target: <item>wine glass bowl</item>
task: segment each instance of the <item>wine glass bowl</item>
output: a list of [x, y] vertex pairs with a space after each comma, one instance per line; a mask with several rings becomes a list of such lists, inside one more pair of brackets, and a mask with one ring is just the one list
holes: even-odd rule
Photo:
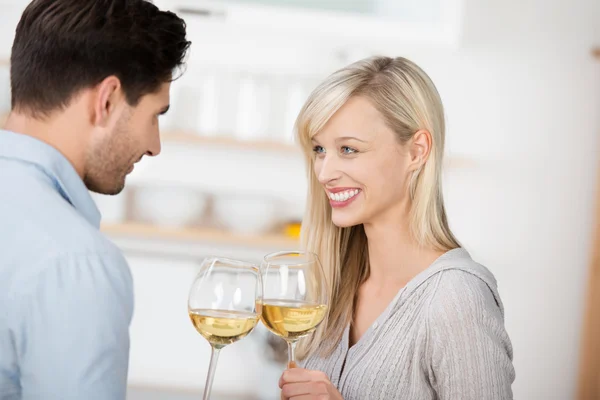
[[224, 347], [237, 341], [247, 336], [253, 330], [257, 323], [259, 318], [257, 314], [253, 313], [236, 311], [208, 310], [191, 310], [189, 314], [193, 324], [198, 332], [214, 346]]
[[328, 305], [327, 282], [319, 260], [316, 254], [308, 252], [296, 251], [290, 251], [267, 254], [264, 258], [261, 268], [264, 297], [262, 307], [261, 320], [268, 330], [288, 342], [289, 366], [295, 366], [295, 346], [298, 340], [314, 332], [327, 315]]
[[263, 306], [262, 322], [270, 331], [286, 340], [295, 341], [312, 333], [323, 320], [327, 310], [327, 306], [322, 304], [314, 303], [314, 304], [291, 300], [271, 300]]
[[203, 398], [205, 400], [209, 399], [217, 363], [219, 352], [222, 348], [244, 338], [251, 333], [258, 322], [262, 311], [262, 286], [260, 268], [255, 264], [219, 257], [209, 257], [202, 261], [201, 268], [191, 286], [188, 298], [188, 311], [191, 322], [196, 329], [209, 343], [212, 349], [211, 361]]

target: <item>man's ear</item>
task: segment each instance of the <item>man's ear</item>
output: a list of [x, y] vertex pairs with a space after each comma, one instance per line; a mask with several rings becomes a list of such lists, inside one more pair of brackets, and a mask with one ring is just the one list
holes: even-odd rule
[[96, 126], [105, 127], [107, 126], [119, 103], [125, 100], [124, 99], [121, 83], [119, 79], [115, 76], [109, 76], [99, 83], [96, 88], [92, 106], [93, 110], [92, 117], [92, 124]]

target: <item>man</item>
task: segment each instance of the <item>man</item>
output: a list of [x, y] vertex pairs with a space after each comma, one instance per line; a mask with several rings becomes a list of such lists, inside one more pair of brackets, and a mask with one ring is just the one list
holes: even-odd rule
[[34, 0], [25, 10], [17, 27], [11, 55], [12, 110], [0, 135], [0, 400], [81, 400], [112, 400], [125, 398], [129, 350], [128, 330], [133, 310], [132, 280], [126, 261], [115, 246], [99, 232], [100, 215], [88, 191], [115, 195], [123, 189], [126, 177], [143, 156], [156, 156], [160, 151], [158, 118], [168, 110], [170, 83], [183, 61], [190, 44], [186, 39], [186, 24], [173, 13], [161, 11], [145, 0]]

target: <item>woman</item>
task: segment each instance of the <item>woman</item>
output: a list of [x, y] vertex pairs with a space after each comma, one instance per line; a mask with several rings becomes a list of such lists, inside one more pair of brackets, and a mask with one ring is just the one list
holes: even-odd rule
[[512, 399], [511, 385], [515, 376], [512, 364], [512, 346], [504, 327], [503, 308], [493, 275], [484, 267], [476, 263], [460, 245], [448, 226], [441, 190], [441, 173], [445, 134], [443, 107], [437, 90], [427, 75], [415, 64], [403, 58], [376, 57], [360, 61], [333, 74], [311, 94], [297, 120], [297, 135], [307, 157], [310, 175], [308, 203], [303, 228], [305, 246], [319, 255], [329, 280], [331, 298], [328, 319], [298, 350], [304, 367], [285, 370], [280, 380], [282, 398], [294, 400], [372, 400], [379, 399], [434, 400], [497, 400]]

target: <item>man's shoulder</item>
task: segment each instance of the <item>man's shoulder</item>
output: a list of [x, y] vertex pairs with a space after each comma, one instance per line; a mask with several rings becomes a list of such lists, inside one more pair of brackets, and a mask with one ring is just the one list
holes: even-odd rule
[[113, 245], [102, 233], [76, 210], [50, 183], [45, 181], [47, 177], [31, 174], [23, 174], [21, 185], [6, 185], [0, 189], [0, 196], [3, 206], [0, 210], [0, 218], [7, 223], [0, 225], [0, 237], [5, 244], [14, 243], [13, 250], [20, 251], [21, 247], [37, 250], [37, 253], [46, 254], [46, 250], [51, 250], [55, 253], [69, 252], [73, 250], [82, 251], [113, 251]]
[[[73, 253], [82, 254], [92, 253], [103, 254], [115, 254], [120, 252], [117, 248], [101, 231], [82, 216], [73, 206], [63, 199], [58, 200], [50, 198], [36, 209], [25, 212], [17, 210], [12, 222], [4, 228], [0, 227], [0, 236], [6, 237], [14, 242], [16, 246], [14, 250], [18, 252], [33, 252], [46, 257]], [[15, 219], [21, 218], [20, 222]]]
[[30, 281], [51, 268], [75, 262], [82, 264], [107, 262], [116, 276], [126, 276], [127, 264], [119, 249], [94, 225], [87, 220], [78, 210], [61, 195], [49, 177], [36, 171], [33, 165], [13, 162], [11, 171], [4, 174], [0, 173], [0, 222], [0, 243], [3, 249], [0, 256], [0, 288], [6, 290], [17, 282]]
[[44, 280], [46, 276], [69, 272], [73, 273], [77, 269], [82, 273], [87, 273], [86, 269], [94, 269], [98, 279], [108, 279], [120, 281], [131, 287], [131, 279], [128, 265], [120, 249], [113, 243], [96, 227], [91, 224], [74, 209], [70, 204], [64, 201], [55, 207], [43, 207], [23, 217], [21, 224], [14, 220], [10, 227], [0, 227], [0, 236], [7, 247], [6, 251], [0, 258], [3, 264], [0, 268], [0, 275], [4, 275], [7, 284], [12, 288], [24, 288], [35, 281]]
[[83, 288], [88, 288], [90, 296], [101, 296], [108, 295], [123, 298], [126, 304], [132, 302], [133, 282], [128, 263], [122, 253], [116, 246], [110, 244], [81, 250], [67, 247], [50, 252], [43, 256], [38, 256], [32, 265], [23, 265], [10, 276], [6, 293], [9, 298], [21, 298], [44, 292], [52, 293], [70, 292], [74, 290], [79, 293]]

